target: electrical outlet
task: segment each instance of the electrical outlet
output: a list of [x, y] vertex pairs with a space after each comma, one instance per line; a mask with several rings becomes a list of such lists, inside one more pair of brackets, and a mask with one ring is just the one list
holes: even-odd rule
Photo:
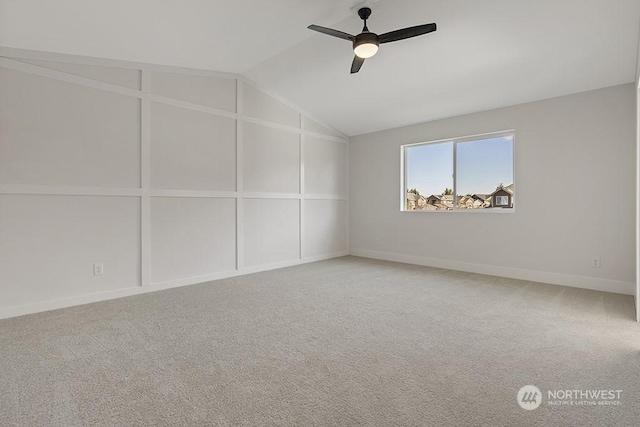
[[103, 275], [104, 271], [104, 268], [102, 263], [97, 263], [95, 264], [94, 265], [94, 275]]
[[601, 261], [600, 257], [592, 257], [591, 266], [594, 268], [600, 268], [601, 262]]

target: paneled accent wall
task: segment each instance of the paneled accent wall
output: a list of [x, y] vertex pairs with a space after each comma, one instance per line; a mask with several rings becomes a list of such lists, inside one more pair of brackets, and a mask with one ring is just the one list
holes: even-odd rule
[[[236, 75], [0, 48], [0, 271], [0, 318], [145, 292], [333, 257], [347, 255], [347, 138]], [[94, 264], [104, 264], [104, 274], [94, 276]]]

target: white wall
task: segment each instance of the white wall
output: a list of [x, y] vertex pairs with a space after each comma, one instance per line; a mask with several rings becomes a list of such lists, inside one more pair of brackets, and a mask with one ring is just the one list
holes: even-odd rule
[[[610, 88], [353, 137], [349, 145], [349, 212], [350, 246], [352, 254], [538, 281], [631, 294], [635, 287], [635, 140], [636, 120], [634, 107], [636, 92], [633, 84]], [[515, 186], [517, 205], [513, 213], [471, 212], [400, 212], [400, 144], [411, 143], [478, 134], [515, 128]], [[601, 256], [601, 268], [591, 268], [590, 263], [593, 256]]]
[[[307, 116], [292, 105], [267, 94], [236, 75], [15, 50], [0, 47], [0, 163], [0, 318], [92, 301], [128, 295], [347, 254], [347, 138]], [[93, 275], [93, 263], [104, 263], [104, 275]]]
[[635, 84], [636, 90], [636, 127], [637, 125], [636, 136], [637, 140], [636, 147], [637, 152], [636, 169], [636, 287], [635, 292], [636, 314], [636, 320], [640, 323], [640, 40], [639, 38], [636, 71], [636, 80]]
[[[637, 79], [636, 84], [636, 136], [637, 140], [636, 145], [636, 287], [635, 292], [636, 314], [636, 320], [640, 323], [640, 79]], [[640, 51], [638, 57], [640, 60]]]

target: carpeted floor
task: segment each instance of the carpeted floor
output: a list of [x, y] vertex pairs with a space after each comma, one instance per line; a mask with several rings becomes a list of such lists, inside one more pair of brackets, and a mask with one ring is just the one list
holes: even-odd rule
[[[640, 418], [640, 325], [634, 322], [633, 297], [349, 257], [0, 321], [0, 426], [246, 425], [476, 425], [499, 426], [538, 425], [593, 426], [599, 425], [638, 426]], [[621, 390], [620, 405], [548, 405], [547, 390], [608, 389]], [[526, 384], [536, 385], [545, 397], [540, 407], [529, 411], [519, 408], [515, 394]]]

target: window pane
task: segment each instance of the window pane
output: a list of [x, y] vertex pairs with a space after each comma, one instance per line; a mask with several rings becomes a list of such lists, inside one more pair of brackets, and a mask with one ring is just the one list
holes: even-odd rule
[[512, 208], [514, 200], [513, 171], [513, 135], [458, 143], [457, 148], [457, 207], [461, 209]]
[[453, 142], [445, 142], [405, 147], [406, 161], [406, 210], [453, 210]]

